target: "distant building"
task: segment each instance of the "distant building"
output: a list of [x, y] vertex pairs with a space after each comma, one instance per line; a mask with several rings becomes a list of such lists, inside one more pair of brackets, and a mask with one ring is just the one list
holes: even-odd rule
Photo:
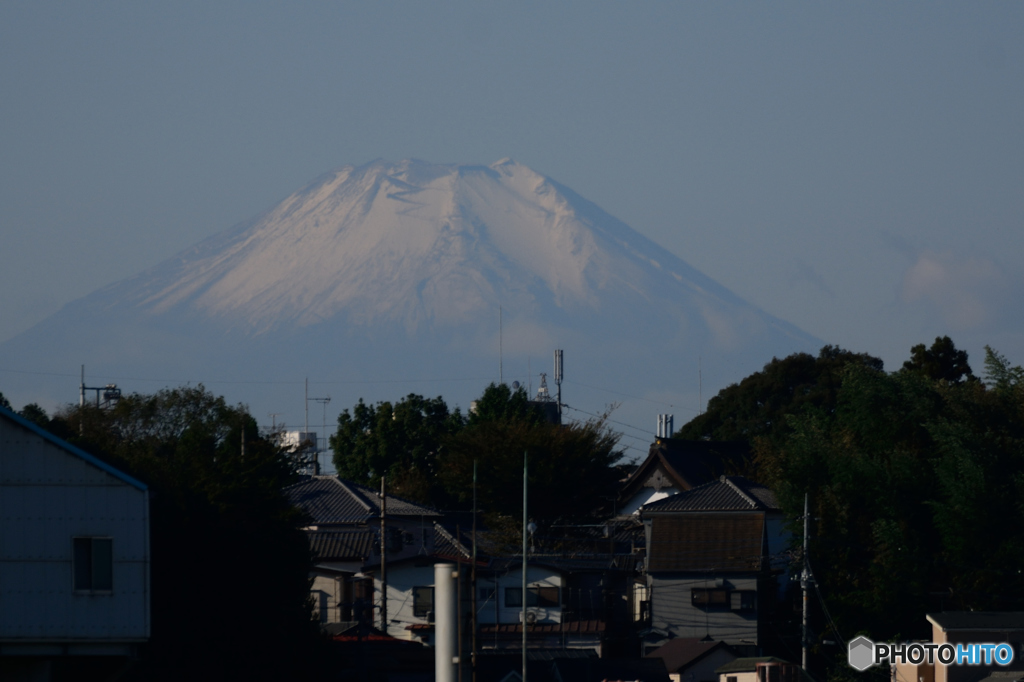
[[67, 674], [86, 657], [92, 669], [108, 663], [115, 668], [136, 654], [137, 647], [150, 637], [150, 547], [148, 489], [144, 484], [7, 410], [0, 407], [0, 679], [47, 680], [56, 666]]
[[784, 526], [785, 520], [773, 493], [765, 487], [739, 476], [722, 476], [720, 479], [644, 506], [641, 511], [647, 533], [647, 562], [646, 571], [651, 629], [661, 639], [647, 640], [649, 645], [662, 644], [671, 637], [707, 638], [728, 643], [741, 656], [759, 655], [764, 638], [763, 630], [784, 579], [781, 557], [791, 538]]
[[651, 446], [647, 457], [621, 486], [615, 511], [619, 517], [638, 513], [643, 506], [718, 479], [722, 474], [733, 474], [740, 470], [750, 453], [747, 443], [728, 442], [698, 441], [659, 437]]
[[949, 666], [924, 663], [916, 665], [908, 663], [896, 663], [894, 671], [894, 682], [1008, 682], [1013, 682], [1024, 677], [1024, 662], [1019, 658], [1024, 645], [1024, 612], [960, 611], [949, 611], [925, 615], [932, 628], [932, 644], [998, 643], [1005, 642], [1012, 644], [1017, 657], [1007, 669], [996, 665], [973, 665]]

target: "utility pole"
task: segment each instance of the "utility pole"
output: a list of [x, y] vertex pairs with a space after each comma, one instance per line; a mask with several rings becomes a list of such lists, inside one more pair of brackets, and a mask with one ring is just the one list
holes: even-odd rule
[[809, 523], [808, 496], [805, 492], [804, 517], [803, 515], [804, 526], [802, 555], [803, 561], [803, 567], [801, 575], [801, 583], [803, 604], [802, 605], [802, 623], [801, 638], [802, 660], [802, 669], [807, 673], [808, 617], [808, 593], [809, 583], [811, 579], [809, 570], [808, 557], [808, 535]]
[[561, 385], [563, 378], [563, 351], [559, 349], [554, 351], [554, 378], [557, 388], [557, 399], [559, 422], [561, 422], [562, 406], [561, 389]]
[[381, 480], [381, 493], [380, 536], [381, 568], [381, 630], [383, 634], [387, 635], [387, 588], [386, 565], [386, 524], [385, 520], [386, 514], [386, 476], [382, 475]]
[[476, 574], [477, 566], [477, 540], [476, 536], [477, 530], [477, 460], [474, 458], [473, 469], [473, 509], [472, 532], [471, 587], [471, 629], [471, 682], [477, 682], [477, 648], [478, 644], [477, 637], [478, 624], [477, 619], [477, 578]]
[[524, 450], [523, 485], [523, 510], [522, 533], [522, 550], [523, 554], [522, 563], [521, 598], [522, 657], [522, 682], [527, 682], [527, 562], [527, 495], [528, 485], [527, 462], [528, 458], [527, 451]]

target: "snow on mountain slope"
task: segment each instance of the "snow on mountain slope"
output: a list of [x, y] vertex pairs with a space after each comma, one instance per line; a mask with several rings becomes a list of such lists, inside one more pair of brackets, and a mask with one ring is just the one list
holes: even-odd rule
[[226, 237], [215, 237], [161, 267], [155, 277], [134, 278], [104, 295], [132, 298], [139, 307], [154, 315], [184, 306], [259, 334], [286, 327], [311, 325], [344, 314], [350, 323], [369, 326], [396, 321], [411, 334], [424, 325], [436, 327], [464, 323], [503, 304], [512, 312], [542, 309], [570, 314], [611, 312], [614, 302], [627, 298], [631, 305], [661, 303], [688, 298], [698, 314], [724, 344], [736, 335], [716, 307], [753, 310], [735, 296], [594, 206], [578, 207], [557, 184], [524, 166], [506, 159], [489, 167], [433, 165], [415, 161], [340, 168], [286, 199], [259, 219]]
[[[357, 371], [337, 357], [337, 343], [361, 357], [358, 366], [385, 366], [408, 374], [428, 365], [434, 373], [464, 366], [468, 356], [492, 363], [497, 345], [497, 309], [505, 311], [504, 348], [510, 366], [528, 357], [547, 358], [556, 344], [566, 349], [578, 369], [603, 372], [605, 383], [620, 382], [624, 392], [678, 391], [676, 375], [653, 369], [653, 359], [691, 369], [698, 355], [721, 382], [734, 381], [776, 356], [821, 345], [800, 330], [761, 311], [569, 189], [508, 158], [488, 166], [437, 165], [418, 161], [378, 162], [331, 171], [257, 217], [209, 239], [136, 276], [93, 292], [0, 348], [26, 366], [84, 361], [115, 374], [132, 365], [139, 372], [210, 381], [254, 366], [322, 373]], [[387, 346], [390, 359], [376, 357]]]

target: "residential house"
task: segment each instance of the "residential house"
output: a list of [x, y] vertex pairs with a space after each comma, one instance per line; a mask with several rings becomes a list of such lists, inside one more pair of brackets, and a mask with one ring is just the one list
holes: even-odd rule
[[0, 679], [49, 679], [55, 665], [66, 672], [75, 668], [75, 660], [89, 656], [93, 669], [99, 660], [118, 667], [137, 653], [137, 647], [150, 637], [150, 543], [148, 486], [6, 409], [0, 407]]
[[312, 575], [313, 581], [311, 588], [318, 620], [323, 624], [356, 622], [360, 619], [359, 609], [371, 607], [373, 596], [372, 582], [368, 579], [361, 581], [355, 578], [377, 548], [378, 535], [369, 529], [341, 529], [337, 530], [307, 530], [306, 534], [315, 559]]
[[646, 578], [649, 606], [648, 645], [662, 645], [671, 637], [704, 638], [727, 642], [740, 655], [758, 655], [764, 639], [762, 625], [782, 585], [784, 555], [790, 540], [781, 511], [771, 490], [739, 476], [722, 476], [717, 480], [644, 506], [640, 512], [646, 526], [647, 549]]
[[1007, 642], [1012, 644], [1015, 652], [1015, 659], [1006, 669], [996, 665], [954, 665], [897, 663], [895, 667], [895, 682], [975, 682], [992, 675], [996, 679], [1005, 678], [1005, 682], [1024, 676], [1024, 661], [1021, 653], [1024, 648], [1024, 612], [955, 611], [927, 614], [926, 618], [932, 627], [932, 644], [995, 643]]
[[732, 474], [740, 470], [750, 454], [748, 444], [740, 442], [697, 441], [660, 437], [651, 445], [648, 456], [624, 482], [618, 496], [616, 512], [619, 517], [638, 513], [643, 506], [715, 480], [723, 474]]
[[718, 678], [717, 669], [738, 659], [731, 647], [722, 641], [707, 641], [695, 638], [675, 638], [648, 654], [646, 658], [660, 658], [664, 663], [672, 682], [717, 682]]
[[[379, 581], [375, 591], [372, 579], [373, 571], [364, 572], [363, 568], [381, 551], [381, 514], [385, 517], [385, 547], [389, 561], [427, 555], [434, 551], [434, 521], [441, 516], [435, 510], [388, 494], [383, 509], [379, 492], [362, 485], [333, 476], [309, 476], [283, 490], [288, 499], [309, 517], [306, 532], [316, 556], [311, 593], [317, 604], [321, 623], [344, 623], [364, 617], [374, 621], [379, 615], [380, 598]], [[366, 613], [360, 614], [366, 603], [370, 604]], [[389, 626], [389, 634], [395, 634]]]
[[769, 656], [762, 657], [749, 657], [739, 658], [722, 666], [715, 671], [718, 675], [718, 682], [811, 682], [810, 678], [803, 671], [799, 666], [783, 659]]
[[[527, 667], [528, 679], [537, 682], [604, 682], [612, 680], [641, 680], [645, 682], [669, 682], [669, 678], [660, 659], [616, 659], [600, 658], [592, 651], [568, 649], [564, 650], [550, 649], [532, 649], [527, 651]], [[521, 682], [522, 661], [520, 652], [487, 651], [480, 654], [476, 678], [480, 682]]]
[[[636, 651], [631, 624], [632, 594], [636, 561], [632, 554], [578, 556], [552, 555], [530, 555], [527, 566], [527, 640], [530, 647], [557, 649], [591, 649], [601, 657], [629, 655]], [[493, 559], [484, 571], [478, 570], [478, 617], [481, 646], [485, 649], [515, 649], [521, 647], [523, 627], [522, 618], [522, 560], [518, 557]]]

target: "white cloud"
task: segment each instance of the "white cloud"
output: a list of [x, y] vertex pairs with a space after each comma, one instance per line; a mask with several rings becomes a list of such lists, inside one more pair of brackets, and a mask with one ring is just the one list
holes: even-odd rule
[[942, 252], [926, 251], [921, 253], [905, 273], [900, 297], [903, 302], [911, 304], [924, 304], [933, 308], [942, 317], [943, 322], [958, 330], [978, 328], [996, 322], [1011, 287], [1010, 279], [998, 264], [989, 259], [971, 256], [962, 256], [949, 251]]

